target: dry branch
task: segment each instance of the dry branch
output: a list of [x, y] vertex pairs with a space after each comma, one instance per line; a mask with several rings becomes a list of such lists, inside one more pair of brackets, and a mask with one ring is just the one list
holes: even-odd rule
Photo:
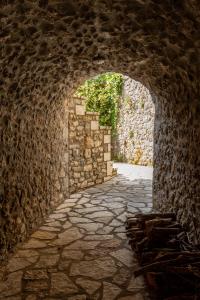
[[129, 238], [129, 243], [136, 254], [141, 265], [141, 267], [134, 271], [135, 278], [136, 277], [144, 274], [148, 284], [155, 292], [154, 299], [165, 300], [200, 300], [200, 251], [189, 242], [187, 234], [179, 223], [176, 221], [175, 214], [171, 213], [161, 213], [143, 214], [135, 214], [127, 219], [127, 235]]

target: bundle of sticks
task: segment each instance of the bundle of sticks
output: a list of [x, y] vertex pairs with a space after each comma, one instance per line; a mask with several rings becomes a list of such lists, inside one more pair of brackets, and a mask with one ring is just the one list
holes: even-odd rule
[[138, 259], [140, 266], [134, 273], [135, 277], [140, 275], [144, 275], [152, 293], [152, 298], [162, 300], [200, 300], [200, 248], [191, 244], [189, 241], [188, 236], [182, 227], [176, 220], [175, 214], [171, 213], [153, 213], [149, 214], [135, 214], [128, 217], [126, 226], [129, 243], [131, 246]]

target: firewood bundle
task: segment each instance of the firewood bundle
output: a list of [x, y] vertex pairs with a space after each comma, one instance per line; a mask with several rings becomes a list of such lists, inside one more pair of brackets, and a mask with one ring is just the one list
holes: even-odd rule
[[129, 238], [129, 242], [140, 263], [141, 267], [134, 272], [135, 277], [140, 275], [144, 275], [152, 293], [153, 299], [166, 300], [200, 300], [200, 250], [198, 246], [193, 246], [189, 241], [187, 234], [183, 229], [181, 225], [176, 221], [175, 214], [171, 213], [161, 214], [163, 213], [154, 213], [150, 214], [136, 214], [127, 218], [127, 235]]

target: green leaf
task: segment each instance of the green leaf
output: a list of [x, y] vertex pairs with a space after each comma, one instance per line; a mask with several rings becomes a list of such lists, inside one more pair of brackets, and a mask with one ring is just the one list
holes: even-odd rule
[[75, 94], [76, 96], [80, 96], [85, 98], [86, 102], [86, 111], [100, 112], [100, 125], [107, 126], [111, 126], [114, 134], [116, 129], [118, 110], [118, 101], [122, 94], [123, 80], [122, 75], [117, 73], [110, 72], [108, 73], [104, 73], [99, 75], [94, 78], [87, 80], [83, 85], [79, 87]]

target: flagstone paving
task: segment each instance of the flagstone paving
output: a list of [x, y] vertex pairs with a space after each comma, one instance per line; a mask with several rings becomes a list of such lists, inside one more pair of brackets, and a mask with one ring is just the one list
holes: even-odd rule
[[17, 251], [9, 260], [8, 264], [0, 272], [0, 299], [19, 300], [35, 300], [40, 299], [49, 300], [58, 299], [81, 300], [144, 300], [149, 299], [144, 285], [143, 278], [134, 278], [133, 271], [137, 266], [137, 262], [133, 256], [126, 239], [124, 222], [128, 213], [146, 211], [151, 211], [151, 179], [128, 180], [124, 175], [119, 175], [108, 182], [72, 195], [61, 204], [45, 221], [43, 225], [32, 235], [28, 241], [18, 247]]

